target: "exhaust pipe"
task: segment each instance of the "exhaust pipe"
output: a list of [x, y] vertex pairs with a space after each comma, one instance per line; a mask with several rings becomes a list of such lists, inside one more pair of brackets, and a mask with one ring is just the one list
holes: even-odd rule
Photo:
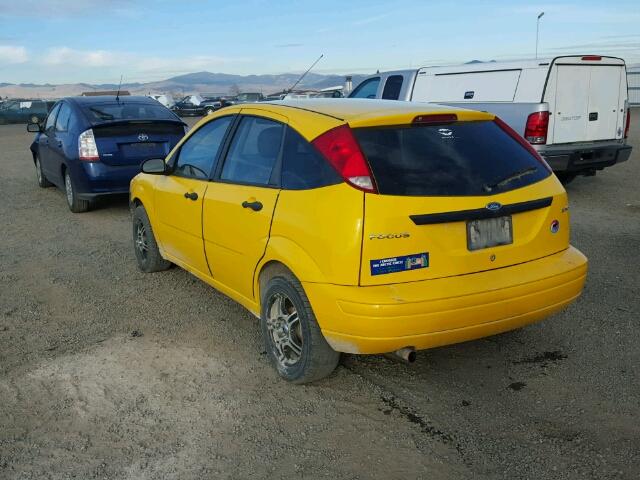
[[401, 362], [401, 363], [410, 364], [415, 362], [417, 355], [414, 347], [405, 347], [395, 351], [385, 354], [385, 357], [389, 358], [389, 359]]

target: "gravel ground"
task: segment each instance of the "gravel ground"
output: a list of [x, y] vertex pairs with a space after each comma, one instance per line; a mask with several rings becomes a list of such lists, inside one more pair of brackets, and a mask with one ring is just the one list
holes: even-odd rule
[[492, 338], [421, 352], [414, 366], [399, 365], [381, 356], [347, 356], [330, 378], [309, 386], [291, 386], [278, 379], [262, 348], [257, 321], [245, 310], [179, 268], [147, 276], [136, 270], [126, 199], [107, 201], [87, 214], [70, 214], [61, 191], [38, 188], [27, 148], [31, 137], [22, 125], [0, 126], [0, 479], [171, 479], [276, 478], [581, 479], [637, 479], [640, 475], [640, 276], [636, 264], [640, 243], [640, 110], [633, 113], [631, 143], [638, 145], [630, 161], [589, 178], [579, 178], [569, 186], [573, 224], [573, 243], [590, 258], [590, 272], [584, 295], [569, 309], [542, 323]]

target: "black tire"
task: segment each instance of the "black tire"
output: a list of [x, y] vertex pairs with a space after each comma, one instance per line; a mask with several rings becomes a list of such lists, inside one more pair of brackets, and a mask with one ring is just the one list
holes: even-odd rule
[[563, 185], [567, 185], [573, 181], [576, 178], [577, 174], [572, 172], [557, 172], [555, 173], [557, 177]]
[[204, 112], [205, 116], [208, 115], [209, 115], [215, 112], [215, 109], [211, 108], [206, 108]]
[[65, 169], [64, 174], [65, 190], [65, 194], [67, 201], [68, 206], [70, 210], [74, 213], [82, 213], [88, 211], [90, 207], [90, 201], [78, 198], [76, 190], [70, 175], [67, 169]]
[[[289, 271], [278, 271], [263, 282], [265, 288], [261, 288], [261, 328], [266, 350], [271, 362], [282, 378], [296, 384], [304, 384], [324, 378], [333, 372], [339, 362], [340, 354], [332, 349], [326, 341], [317, 322], [309, 301], [299, 281]], [[296, 348], [279, 346], [275, 338], [276, 335], [287, 336], [290, 345], [296, 344]], [[283, 313], [280, 327], [276, 327], [273, 321], [274, 314]], [[290, 354], [298, 358], [294, 361], [282, 354], [286, 347]], [[289, 323], [286, 318], [293, 318], [297, 314], [297, 321]], [[288, 327], [282, 327], [287, 322]], [[286, 307], [280, 308], [281, 303]]]
[[38, 155], [34, 156], [34, 161], [36, 172], [36, 176], [39, 187], [44, 188], [52, 187], [52, 183], [48, 181], [42, 170], [40, 160]]
[[40, 123], [40, 119], [39, 118], [37, 115], [32, 115], [30, 118], [30, 123]]
[[162, 258], [149, 220], [146, 211], [142, 205], [137, 205], [132, 213], [133, 239], [134, 249], [139, 269], [145, 273], [149, 273], [166, 270], [171, 266], [170, 262]]

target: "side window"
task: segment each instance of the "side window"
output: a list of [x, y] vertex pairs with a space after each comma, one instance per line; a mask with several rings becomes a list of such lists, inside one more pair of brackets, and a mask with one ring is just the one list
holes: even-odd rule
[[382, 99], [398, 100], [401, 89], [403, 82], [403, 75], [392, 75], [387, 78], [382, 95]]
[[342, 179], [336, 171], [313, 146], [292, 128], [288, 127], [284, 143], [282, 163], [282, 188], [293, 190], [311, 189], [340, 183]]
[[221, 179], [236, 182], [263, 185], [269, 184], [274, 166], [279, 155], [284, 127], [281, 123], [263, 118], [250, 116], [244, 116], [241, 121], [230, 147], [221, 175]]
[[352, 98], [368, 98], [372, 99], [376, 98], [377, 91], [380, 81], [380, 77], [375, 77], [366, 80], [359, 84], [349, 97]]
[[49, 113], [49, 114], [46, 120], [45, 126], [45, 130], [47, 131], [52, 130], [55, 124], [56, 117], [59, 110], [61, 104], [57, 104]]
[[56, 132], [66, 132], [68, 129], [69, 122], [72, 111], [68, 104], [64, 103], [60, 107], [55, 124], [55, 128]]
[[226, 116], [209, 122], [195, 132], [181, 147], [173, 171], [175, 175], [192, 178], [203, 179], [208, 179], [210, 174], [213, 170], [227, 130], [232, 121], [233, 116]]

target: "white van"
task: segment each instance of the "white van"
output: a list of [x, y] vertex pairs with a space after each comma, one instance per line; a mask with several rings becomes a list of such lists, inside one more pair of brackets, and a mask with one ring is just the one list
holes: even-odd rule
[[497, 115], [528, 140], [546, 160], [562, 180], [570, 182], [577, 174], [592, 175], [597, 171], [628, 159], [632, 148], [626, 144], [630, 118], [628, 106], [627, 81], [625, 62], [619, 58], [594, 55], [556, 57], [552, 59], [501, 63], [493, 62], [469, 64], [449, 67], [434, 67], [379, 73], [364, 80], [350, 93], [350, 98], [376, 98], [437, 103], [491, 112]]

